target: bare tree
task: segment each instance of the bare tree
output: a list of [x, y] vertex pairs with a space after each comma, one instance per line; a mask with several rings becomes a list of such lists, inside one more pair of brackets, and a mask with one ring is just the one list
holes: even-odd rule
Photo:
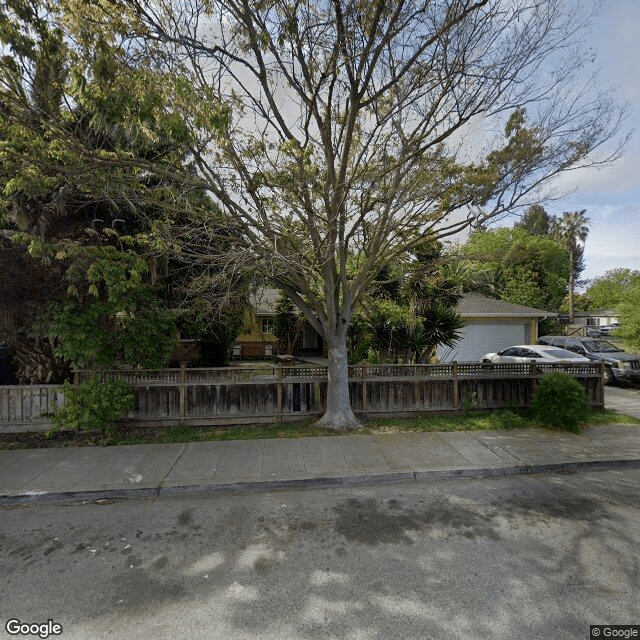
[[[327, 342], [329, 359], [327, 410], [319, 424], [341, 430], [359, 425], [349, 399], [346, 336], [355, 305], [383, 267], [426, 238], [442, 239], [521, 206], [542, 200], [544, 187], [560, 172], [615, 159], [625, 140], [620, 140], [598, 158], [593, 155], [617, 137], [623, 113], [606, 95], [590, 93], [591, 78], [578, 87], [576, 80], [590, 56], [579, 48], [579, 38], [589, 16], [558, 0], [343, 0], [111, 0], [109, 28], [121, 29], [133, 60], [167, 74], [167, 91], [172, 108], [179, 106], [198, 139], [190, 150], [198, 171], [197, 184], [207, 189], [231, 218], [242, 239], [237, 245], [244, 261], [254, 263], [265, 277], [288, 295]], [[207, 259], [207, 221], [202, 219], [193, 258]], [[95, 3], [87, 19], [99, 20]]]

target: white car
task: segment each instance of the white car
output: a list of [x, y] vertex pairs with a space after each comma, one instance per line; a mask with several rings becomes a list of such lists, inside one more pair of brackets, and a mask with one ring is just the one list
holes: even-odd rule
[[516, 345], [503, 350], [497, 353], [488, 353], [483, 356], [481, 360], [484, 363], [528, 363], [535, 362], [545, 364], [571, 364], [590, 363], [589, 359], [573, 352], [562, 348], [544, 345]]

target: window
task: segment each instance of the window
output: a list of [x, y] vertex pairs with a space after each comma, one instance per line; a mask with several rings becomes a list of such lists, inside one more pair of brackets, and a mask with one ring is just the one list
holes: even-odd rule
[[263, 334], [268, 333], [274, 334], [274, 318], [261, 318], [261, 330]]

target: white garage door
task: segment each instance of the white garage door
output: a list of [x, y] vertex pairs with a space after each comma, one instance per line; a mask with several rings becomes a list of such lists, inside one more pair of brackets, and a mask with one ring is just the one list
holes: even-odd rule
[[438, 350], [441, 362], [450, 362], [454, 360], [461, 362], [479, 362], [483, 355], [489, 352], [496, 352], [513, 345], [525, 344], [525, 324], [478, 324], [476, 325], [468, 325], [461, 331], [463, 338], [451, 349]]

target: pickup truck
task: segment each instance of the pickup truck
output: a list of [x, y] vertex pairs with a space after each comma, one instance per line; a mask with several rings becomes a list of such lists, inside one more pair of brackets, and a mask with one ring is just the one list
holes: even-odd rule
[[541, 336], [536, 343], [560, 347], [586, 357], [590, 360], [604, 363], [604, 384], [611, 384], [617, 381], [623, 381], [636, 383], [640, 382], [640, 357], [627, 353], [609, 342], [596, 338], [586, 338], [566, 336]]

